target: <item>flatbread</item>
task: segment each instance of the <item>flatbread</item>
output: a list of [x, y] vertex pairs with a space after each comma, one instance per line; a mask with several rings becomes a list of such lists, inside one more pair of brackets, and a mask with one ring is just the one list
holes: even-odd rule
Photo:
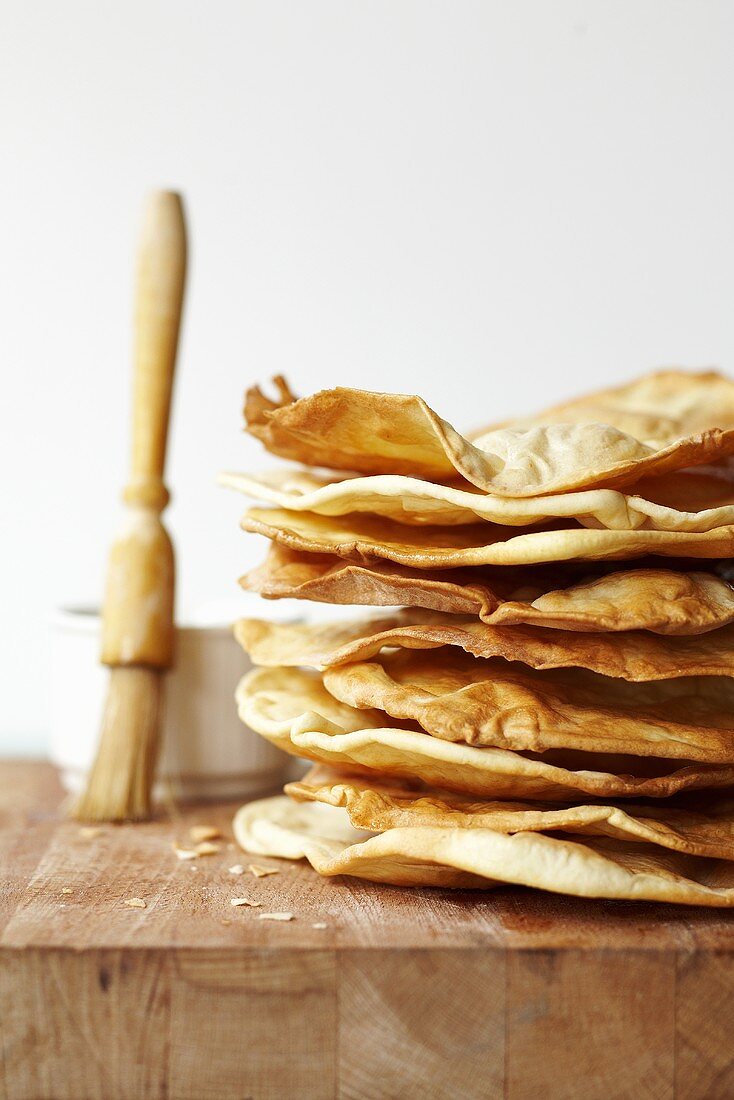
[[[715, 371], [687, 371], [679, 369], [668, 369], [650, 373], [621, 385], [603, 389], [553, 406], [530, 417], [514, 419], [508, 423], [516, 427], [555, 423], [605, 423], [641, 439], [657, 441], [661, 444], [713, 428], [734, 429], [734, 381]], [[506, 424], [494, 426], [472, 433], [470, 439]]]
[[339, 387], [295, 401], [284, 384], [278, 401], [272, 403], [256, 388], [248, 392], [245, 407], [246, 428], [272, 453], [309, 465], [373, 474], [401, 474], [441, 481], [459, 476], [481, 489], [502, 496], [524, 497], [596, 487], [618, 488], [647, 476], [704, 464], [734, 454], [734, 430], [722, 432], [716, 428], [662, 444], [644, 441], [603, 423], [553, 424], [526, 429], [501, 428], [468, 441], [417, 396], [376, 393]]
[[706, 634], [674, 638], [642, 632], [595, 634], [546, 629], [534, 626], [492, 626], [468, 617], [414, 609], [389, 616], [371, 617], [326, 624], [290, 623], [283, 624], [257, 619], [240, 619], [235, 628], [236, 636], [256, 664], [271, 666], [283, 665], [325, 668], [366, 660], [387, 647], [434, 652], [423, 657], [439, 670], [443, 663], [455, 661], [457, 648], [479, 659], [497, 657], [541, 670], [565, 668], [587, 669], [605, 676], [635, 682], [666, 680], [686, 676], [734, 677], [734, 624]]
[[506, 568], [453, 571], [421, 571], [389, 562], [362, 563], [330, 555], [311, 554], [272, 544], [265, 562], [240, 579], [242, 586], [268, 599], [293, 598], [332, 604], [421, 607], [451, 614], [472, 616], [492, 625], [534, 624], [545, 628], [597, 632], [644, 630], [673, 636], [703, 633], [734, 622], [734, 586], [712, 573], [651, 568], [619, 571], [562, 586], [564, 579], [560, 570], [541, 571]]
[[644, 630], [663, 635], [686, 636], [706, 633], [726, 626], [734, 620], [734, 588], [726, 581], [712, 574], [703, 572], [678, 572], [662, 569], [643, 569], [613, 573], [562, 590], [545, 593], [531, 601], [506, 601], [488, 621], [498, 624], [534, 624], [546, 628], [585, 631], [625, 631]]
[[[352, 844], [322, 836], [325, 806], [296, 806], [285, 796], [247, 804], [236, 815], [233, 824], [234, 837], [245, 850], [251, 850], [253, 832], [257, 851], [286, 858], [305, 857], [320, 875], [331, 877], [344, 874], [393, 885], [484, 889], [504, 882], [575, 896], [693, 904], [724, 908], [734, 906], [734, 865], [729, 861], [704, 859], [609, 839], [562, 840], [539, 833], [521, 832], [509, 836], [490, 829], [421, 828], [395, 828]], [[346, 819], [346, 811], [331, 808], [334, 815]]]
[[375, 833], [394, 828], [445, 827], [470, 829], [487, 828], [504, 833], [529, 832], [562, 832], [580, 835], [606, 836], [621, 840], [634, 841], [702, 857], [734, 860], [734, 797], [710, 798], [705, 811], [670, 807], [661, 801], [651, 805], [628, 803], [623, 806], [611, 804], [571, 804], [560, 806], [550, 803], [477, 801], [451, 791], [437, 791], [395, 779], [387, 780], [353, 775], [323, 766], [315, 766], [303, 779], [286, 785], [285, 793], [294, 800], [344, 808], [354, 829]]
[[[597, 489], [521, 499], [487, 494], [470, 487], [461, 488], [398, 475], [328, 478], [295, 467], [258, 474], [226, 473], [219, 476], [220, 483], [259, 501], [293, 512], [310, 512], [325, 516], [344, 516], [355, 512], [379, 516], [406, 524], [465, 525], [482, 520], [503, 526], [522, 527], [558, 519], [575, 520], [585, 527], [613, 529], [704, 532], [734, 523], [734, 485], [721, 479], [690, 478], [691, 495], [687, 495], [686, 473], [679, 474], [678, 507], [671, 507], [638, 494], [628, 495], [613, 489]], [[707, 502], [716, 501], [716, 505], [698, 510], [693, 488], [702, 496], [701, 481], [708, 487], [709, 480], [714, 486], [706, 491]], [[652, 482], [646, 484], [652, 495], [656, 486]]]
[[297, 669], [256, 669], [243, 678], [237, 690], [238, 711], [244, 724], [284, 751], [310, 760], [359, 771], [417, 779], [433, 787], [460, 791], [489, 798], [513, 798], [569, 801], [582, 795], [595, 798], [664, 798], [685, 790], [728, 787], [734, 784], [734, 769], [731, 765], [673, 764], [669, 761], [626, 757], [608, 758], [588, 753], [567, 753], [540, 759], [505, 750], [470, 746], [429, 736], [413, 724], [389, 719], [378, 711], [359, 711], [337, 701], [325, 690], [320, 675]]
[[[353, 826], [346, 815], [334, 812], [332, 806], [314, 802], [305, 807], [299, 807], [297, 803], [291, 802], [287, 819], [287, 828], [281, 828], [277, 821], [259, 813], [250, 814], [245, 806], [236, 814], [237, 827], [244, 842], [245, 836], [242, 827], [246, 825], [246, 850], [253, 855], [275, 855], [274, 844], [279, 858], [298, 859], [303, 857], [302, 846], [295, 831], [315, 832], [325, 845], [334, 845], [333, 850], [336, 854], [345, 846], [368, 838], [372, 833]], [[263, 800], [259, 803], [248, 803], [248, 806], [277, 806], [281, 799]]]
[[323, 684], [336, 699], [357, 708], [376, 708], [397, 719], [415, 721], [429, 734], [446, 740], [520, 751], [544, 752], [557, 749], [734, 764], [734, 680], [717, 678], [688, 678], [646, 683], [619, 682], [577, 668], [542, 672], [497, 660], [480, 660], [458, 651], [392, 651], [377, 659], [325, 670]]
[[725, 558], [734, 556], [734, 525], [699, 533], [644, 530], [626, 531], [553, 526], [508, 537], [509, 528], [487, 523], [455, 526], [413, 526], [374, 516], [355, 514], [342, 517], [328, 517], [273, 508], [250, 508], [240, 522], [244, 530], [260, 534], [291, 549], [315, 553], [328, 553], [352, 559], [385, 560], [416, 568], [437, 569], [489, 565], [523, 565], [573, 560], [633, 559], [647, 554], [704, 558]]

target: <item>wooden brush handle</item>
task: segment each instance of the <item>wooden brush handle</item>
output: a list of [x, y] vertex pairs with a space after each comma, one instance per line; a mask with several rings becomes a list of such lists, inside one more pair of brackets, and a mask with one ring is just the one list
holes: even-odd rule
[[181, 197], [174, 192], [159, 191], [151, 194], [146, 205], [139, 251], [135, 311], [132, 477], [124, 492], [125, 502], [162, 511], [170, 498], [163, 481], [170, 408], [186, 271], [186, 231]]
[[173, 546], [160, 518], [169, 496], [163, 482], [168, 426], [186, 268], [186, 240], [182, 202], [177, 193], [155, 192], [147, 201], [140, 247], [136, 290], [133, 415], [132, 476], [124, 491], [124, 500], [130, 507], [126, 522], [111, 549], [103, 616], [102, 663], [112, 666], [136, 666], [163, 670], [172, 663], [174, 643], [173, 617], [175, 574]]

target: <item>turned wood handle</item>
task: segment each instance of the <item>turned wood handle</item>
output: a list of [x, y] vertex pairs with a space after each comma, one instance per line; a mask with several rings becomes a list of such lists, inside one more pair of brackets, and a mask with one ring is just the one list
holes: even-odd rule
[[139, 248], [135, 308], [132, 477], [124, 492], [125, 502], [162, 511], [169, 499], [163, 480], [170, 408], [185, 281], [187, 246], [182, 198], [175, 192], [156, 191], [149, 196], [145, 209]]

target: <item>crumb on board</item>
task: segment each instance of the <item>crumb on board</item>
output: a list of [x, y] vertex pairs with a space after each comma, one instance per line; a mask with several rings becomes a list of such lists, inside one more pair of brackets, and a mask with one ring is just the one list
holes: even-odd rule
[[73, 891], [71, 887], [62, 887], [61, 890], [61, 894], [68, 895], [72, 893]]
[[294, 914], [290, 912], [274, 912], [268, 913], [258, 914], [258, 920], [264, 920], [286, 922], [294, 919]]
[[328, 926], [326, 922], [316, 922], [311, 925], [312, 929], [322, 930], [327, 928]]
[[256, 864], [251, 864], [248, 868], [252, 875], [259, 878], [279, 873], [279, 868], [267, 867]]
[[244, 874], [245, 869], [242, 864], [234, 864], [227, 869], [229, 874], [238, 876]]
[[189, 835], [192, 841], [196, 843], [213, 840], [221, 836], [221, 831], [218, 827], [210, 825], [196, 825], [189, 828]]
[[148, 906], [144, 899], [137, 897], [133, 897], [124, 900], [123, 904], [129, 908], [144, 909]]
[[172, 846], [177, 858], [182, 861], [194, 860], [202, 856], [213, 855], [221, 851], [221, 845], [213, 843], [210, 841], [203, 841], [196, 844], [194, 847], [182, 846], [174, 842]]
[[221, 851], [221, 845], [210, 841], [203, 841], [196, 844], [195, 849], [197, 855], [200, 856], [211, 855], [216, 854]]
[[78, 835], [86, 839], [92, 839], [100, 835], [105, 831], [102, 828], [94, 826], [81, 826], [78, 831]]
[[236, 897], [230, 899], [230, 905], [234, 907], [239, 907], [243, 906], [252, 907], [261, 907], [261, 902], [250, 899], [246, 897]]
[[174, 843], [173, 848], [175, 855], [179, 860], [183, 861], [197, 859], [198, 854], [195, 848], [184, 848], [180, 847]]

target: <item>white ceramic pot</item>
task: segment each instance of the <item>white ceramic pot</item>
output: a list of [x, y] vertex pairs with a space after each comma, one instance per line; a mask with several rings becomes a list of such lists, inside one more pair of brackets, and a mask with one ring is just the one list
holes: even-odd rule
[[[292, 760], [242, 724], [238, 717], [234, 697], [235, 685], [252, 664], [234, 639], [230, 625], [183, 625], [177, 629], [176, 667], [166, 676], [163, 738], [156, 795], [160, 798], [236, 798], [250, 796], [282, 785], [292, 774]], [[50, 754], [68, 791], [80, 790], [96, 750], [109, 672], [99, 664], [100, 618], [94, 609], [70, 608], [58, 611], [52, 619], [52, 708]]]

